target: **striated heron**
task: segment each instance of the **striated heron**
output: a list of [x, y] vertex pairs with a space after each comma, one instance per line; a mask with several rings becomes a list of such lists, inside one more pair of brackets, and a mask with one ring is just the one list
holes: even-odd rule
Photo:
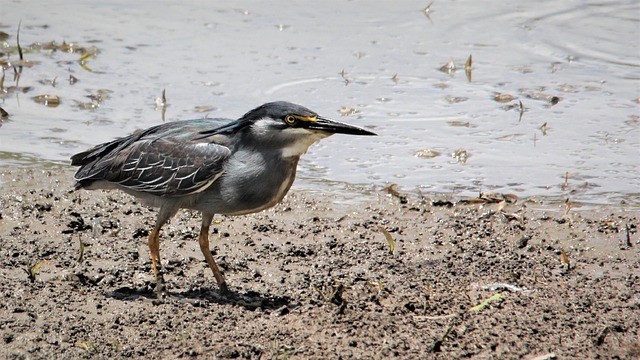
[[302, 106], [286, 102], [270, 102], [251, 110], [237, 120], [223, 119], [200, 119], [165, 123], [94, 147], [71, 157], [71, 165], [81, 166], [75, 174], [75, 189], [119, 189], [140, 199], [143, 204], [159, 208], [156, 224], [149, 235], [148, 240], [158, 296], [165, 291], [160, 261], [159, 233], [162, 226], [182, 208], [201, 211], [202, 219], [199, 240], [200, 248], [222, 292], [227, 290], [226, 282], [210, 252], [208, 233], [214, 214], [235, 215], [254, 213], [272, 207], [283, 199], [293, 183], [299, 159], [312, 144], [335, 133], [358, 135], [377, 135], [365, 129], [325, 118]]

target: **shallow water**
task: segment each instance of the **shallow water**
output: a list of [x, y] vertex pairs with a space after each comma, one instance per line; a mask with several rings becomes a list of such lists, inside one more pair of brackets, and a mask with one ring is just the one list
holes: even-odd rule
[[[422, 9], [430, 2], [327, 1], [321, 4], [245, 1], [227, 5], [203, 1], [154, 3], [55, 1], [11, 1], [3, 3], [0, 30], [9, 34], [1, 61], [18, 61], [15, 49], [17, 24], [22, 21], [20, 40], [26, 58], [40, 63], [23, 69], [17, 86], [32, 88], [28, 92], [11, 91], [2, 95], [0, 104], [11, 116], [0, 123], [0, 167], [66, 164], [70, 155], [85, 148], [162, 122], [162, 111], [154, 104], [165, 88], [167, 98], [166, 121], [203, 117], [238, 117], [255, 106], [271, 100], [286, 100], [303, 104], [324, 115], [374, 129], [380, 136], [374, 138], [335, 136], [316, 145], [301, 161], [297, 188], [343, 189], [343, 183], [385, 185], [396, 182], [401, 189], [474, 195], [479, 191], [509, 192], [522, 196], [559, 196], [592, 203], [640, 202], [640, 86], [640, 4], [636, 1], [609, 1], [587, 4], [581, 1], [521, 2], [515, 5], [502, 2], [434, 1], [427, 17]], [[31, 43], [72, 43], [99, 51], [80, 65], [81, 53], [30, 49]], [[61, 97], [61, 104], [54, 108], [35, 103], [31, 97], [49, 93]], [[13, 67], [5, 70], [4, 90], [16, 85]], [[494, 100], [496, 94], [511, 94], [515, 99], [504, 104]], [[457, 68], [451, 75], [439, 69], [451, 60]], [[470, 81], [465, 74], [465, 60], [473, 55]], [[357, 109], [357, 113], [341, 118], [340, 107]], [[434, 150], [432, 159], [415, 156], [420, 150]], [[99, 104], [86, 96], [100, 94], [103, 99]], [[68, 81], [70, 74], [80, 80], [73, 85]], [[457, 150], [468, 158], [451, 156]]]

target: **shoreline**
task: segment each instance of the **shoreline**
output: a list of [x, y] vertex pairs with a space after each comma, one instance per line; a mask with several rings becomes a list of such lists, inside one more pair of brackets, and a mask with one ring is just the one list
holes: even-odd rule
[[182, 210], [161, 233], [161, 256], [171, 297], [159, 303], [154, 297], [150, 253], [145, 238], [154, 221], [155, 211], [143, 207], [134, 198], [117, 191], [71, 191], [71, 172], [24, 170], [2, 171], [3, 183], [0, 194], [0, 275], [6, 280], [0, 286], [3, 347], [0, 356], [10, 358], [117, 357], [148, 358], [198, 357], [235, 358], [434, 358], [529, 358], [552, 353], [561, 358], [632, 358], [640, 355], [640, 242], [638, 232], [639, 210], [608, 206], [591, 210], [535, 209], [531, 203], [458, 203], [440, 206], [408, 196], [405, 203], [381, 188], [354, 204], [331, 195], [293, 189], [281, 204], [257, 214], [215, 218], [210, 239], [213, 254], [226, 276], [232, 295], [221, 295], [197, 245], [199, 214]]

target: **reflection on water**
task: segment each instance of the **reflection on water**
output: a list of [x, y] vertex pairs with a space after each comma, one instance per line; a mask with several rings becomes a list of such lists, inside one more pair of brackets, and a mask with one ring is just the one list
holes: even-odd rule
[[[640, 180], [639, 43], [638, 1], [612, 1], [589, 5], [578, 2], [469, 2], [433, 3], [426, 18], [422, 7], [408, 1], [385, 3], [329, 1], [310, 9], [303, 4], [247, 2], [237, 5], [174, 2], [139, 4], [132, 8], [117, 2], [52, 1], [44, 8], [32, 2], [13, 3], [3, 11], [0, 63], [4, 67], [0, 106], [11, 115], [0, 123], [0, 166], [24, 166], [28, 164], [65, 163], [70, 155], [87, 147], [163, 121], [162, 108], [168, 121], [206, 116], [237, 117], [253, 107], [270, 100], [287, 100], [303, 104], [327, 116], [373, 128], [380, 136], [373, 138], [335, 136], [315, 146], [301, 161], [299, 187], [340, 188], [332, 181], [383, 186], [396, 182], [401, 189], [474, 195], [479, 191], [509, 192], [524, 196], [559, 196], [596, 203], [619, 202], [621, 197], [637, 202]], [[58, 96], [59, 102], [55, 108], [33, 101], [33, 97]], [[21, 62], [16, 47], [17, 20], [22, 19], [20, 38], [25, 60]], [[166, 106], [155, 106], [166, 88]]]

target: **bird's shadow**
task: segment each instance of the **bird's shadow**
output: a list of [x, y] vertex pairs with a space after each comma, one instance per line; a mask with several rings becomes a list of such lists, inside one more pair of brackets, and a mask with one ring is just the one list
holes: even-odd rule
[[289, 296], [275, 296], [267, 294], [262, 294], [255, 291], [243, 291], [243, 292], [228, 290], [223, 293], [218, 290], [206, 289], [190, 289], [185, 291], [165, 292], [162, 297], [158, 297], [156, 292], [151, 288], [147, 287], [135, 288], [125, 286], [107, 293], [105, 296], [124, 301], [134, 301], [140, 299], [146, 299], [157, 305], [168, 303], [187, 303], [197, 307], [204, 307], [210, 303], [214, 303], [226, 305], [235, 305], [243, 307], [248, 310], [254, 310], [258, 308], [266, 310], [276, 310], [284, 315], [291, 308], [295, 307], [299, 304], [293, 301]]

